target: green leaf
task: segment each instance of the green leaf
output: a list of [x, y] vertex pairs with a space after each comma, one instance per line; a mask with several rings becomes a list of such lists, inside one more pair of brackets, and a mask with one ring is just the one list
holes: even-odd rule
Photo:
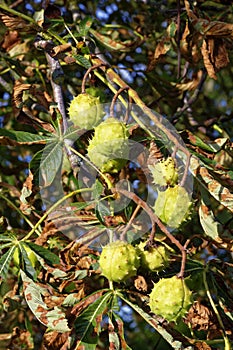
[[82, 345], [85, 345], [85, 350], [90, 348], [91, 349], [95, 349], [94, 345], [96, 346], [98, 340], [98, 336], [100, 325], [99, 323], [101, 318], [98, 316], [102, 316], [105, 310], [107, 309], [109, 300], [112, 299], [113, 291], [108, 291], [107, 293], [100, 297], [93, 303], [86, 308], [76, 319], [74, 325], [76, 333], [75, 334], [79, 340], [76, 346], [77, 348]]
[[193, 173], [197, 178], [197, 179], [204, 189], [208, 190], [209, 192], [215, 199], [232, 212], [233, 212], [233, 193], [231, 193], [229, 189], [225, 187], [214, 178], [213, 176], [203, 164], [197, 157], [192, 156], [191, 159], [190, 167]]
[[90, 28], [92, 26], [93, 20], [91, 17], [88, 16], [84, 18], [79, 24], [79, 31], [80, 35], [85, 36], [87, 35]]
[[45, 146], [43, 150], [37, 152], [30, 163], [30, 168], [33, 170], [34, 176], [38, 177], [39, 182], [40, 186], [48, 187], [52, 183], [55, 178], [62, 163], [63, 149], [63, 143], [56, 141]]
[[44, 144], [49, 140], [51, 139], [51, 136], [47, 135], [40, 135], [22, 131], [7, 130], [2, 128], [0, 128], [0, 144], [7, 145], [13, 145], [24, 144], [28, 145], [35, 144]]
[[72, 127], [69, 127], [63, 135], [63, 140], [69, 139], [68, 140], [76, 141], [83, 133], [83, 131], [79, 128], [75, 126], [70, 126]]
[[66, 318], [65, 314], [62, 309], [56, 306], [52, 309], [49, 309], [45, 303], [44, 304], [43, 298], [45, 295], [52, 294], [45, 288], [40, 286], [42, 285], [37, 284], [25, 274], [23, 270], [20, 270], [22, 280], [23, 280], [25, 298], [27, 302], [30, 309], [37, 319], [49, 329], [60, 332], [61, 333], [69, 331], [68, 322]]
[[[115, 325], [116, 323], [117, 325], [117, 329], [118, 337], [116, 338], [120, 337], [121, 341], [121, 346], [120, 350], [132, 350], [127, 344], [124, 337], [124, 325], [122, 319], [115, 313], [114, 312], [112, 316], [114, 320]], [[115, 336], [113, 336], [113, 340], [115, 340]], [[109, 339], [110, 341], [110, 336]], [[117, 339], [116, 340], [117, 342]]]
[[97, 202], [95, 209], [95, 213], [98, 220], [103, 224], [105, 224], [104, 217], [106, 216], [110, 216], [111, 214], [111, 213], [108, 207], [101, 201]]
[[73, 57], [77, 62], [79, 64], [85, 68], [88, 69], [91, 67], [91, 63], [83, 56], [78, 54], [74, 54]]
[[0, 276], [1, 280], [6, 279], [10, 264], [11, 261], [15, 250], [16, 248], [17, 247], [13, 246], [4, 254], [3, 254], [0, 260]]
[[52, 265], [55, 264], [59, 264], [60, 262], [60, 260], [58, 256], [49, 250], [32, 242], [25, 242], [30, 248], [33, 251], [38, 255], [44, 259], [47, 263]]
[[[137, 305], [132, 303], [126, 298], [118, 291], [117, 290], [117, 294], [120, 299], [121, 299], [126, 303], [134, 310], [150, 325], [172, 346], [172, 348], [178, 350], [182, 349], [186, 350], [182, 343], [174, 338], [166, 329], [159, 325], [159, 324], [153, 317], [148, 314]], [[190, 347], [186, 349], [193, 349]]]
[[95, 200], [99, 200], [100, 197], [103, 192], [104, 188], [101, 182], [100, 182], [97, 178], [93, 187], [93, 191], [92, 193]]
[[12, 242], [12, 238], [7, 235], [0, 234], [0, 242]]
[[36, 272], [28, 255], [25, 249], [26, 244], [23, 242], [19, 242], [18, 246], [20, 254], [21, 254], [21, 259], [23, 268], [26, 274], [35, 280], [36, 280], [37, 276]]

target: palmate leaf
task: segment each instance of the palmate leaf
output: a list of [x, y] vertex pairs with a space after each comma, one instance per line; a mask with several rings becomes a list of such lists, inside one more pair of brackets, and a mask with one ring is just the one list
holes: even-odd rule
[[12, 259], [14, 252], [16, 248], [16, 246], [12, 246], [5, 254], [3, 254], [0, 260], [0, 276], [1, 280], [5, 279], [7, 276], [8, 271], [9, 269], [10, 263]]
[[25, 272], [29, 276], [35, 280], [36, 280], [37, 276], [36, 272], [29, 257], [25, 248], [26, 244], [23, 243], [25, 242], [19, 242], [19, 246], [18, 244], [20, 255], [21, 253], [21, 260], [23, 268]]
[[86, 36], [87, 35], [90, 28], [92, 26], [93, 20], [91, 17], [87, 16], [79, 23], [79, 32], [82, 36]]
[[96, 349], [96, 345], [98, 340], [98, 334], [100, 330], [100, 321], [101, 323], [103, 313], [107, 310], [109, 302], [113, 296], [113, 291], [111, 290], [107, 292], [107, 293], [100, 297], [93, 303], [86, 308], [76, 319], [74, 324], [75, 332], [75, 336], [78, 340], [76, 344], [76, 348], [79, 348], [79, 346], [83, 345], [85, 349], [93, 350]]
[[85, 68], [88, 69], [91, 67], [91, 63], [83, 56], [79, 54], [74, 54], [73, 57], [77, 62], [79, 64]]
[[44, 259], [47, 263], [52, 265], [55, 264], [59, 264], [60, 262], [60, 260], [58, 256], [47, 249], [32, 242], [26, 242], [26, 243], [30, 248], [33, 251], [38, 255]]
[[[132, 350], [127, 344], [124, 337], [124, 325], [122, 319], [117, 314], [113, 312], [112, 316], [115, 324], [117, 325], [117, 333], [115, 332], [111, 332], [111, 334], [109, 334], [109, 341], [111, 340], [113, 343], [116, 349], [123, 350]], [[119, 342], [120, 339], [120, 347], [117, 348], [116, 346]], [[110, 318], [109, 321], [110, 323]]]
[[227, 208], [232, 212], [233, 212], [233, 195], [227, 187], [222, 186], [220, 182], [218, 182], [203, 164], [197, 157], [192, 156], [191, 158], [191, 162], [190, 167], [193, 173], [196, 177], [199, 182], [203, 187], [203, 188], [207, 189], [212, 196], [220, 203]]
[[47, 135], [40, 135], [22, 131], [8, 130], [1, 128], [0, 131], [0, 144], [2, 145], [6, 145], [15, 146], [19, 144], [29, 145], [36, 144], [44, 144], [49, 140], [51, 139], [51, 136]]
[[193, 350], [194, 348], [191, 346], [186, 347], [179, 341], [174, 338], [171, 333], [170, 333], [164, 328], [151, 316], [142, 309], [136, 304], [134, 304], [127, 299], [122, 293], [118, 292], [117, 293], [118, 297], [121, 299], [126, 303], [134, 310], [150, 325], [170, 344], [173, 349]]
[[49, 186], [53, 182], [62, 163], [63, 155], [63, 143], [56, 140], [56, 141], [50, 143], [45, 146], [43, 150], [37, 152], [30, 163], [30, 168], [32, 171], [40, 186], [45, 186], [45, 187]]
[[20, 270], [21, 277], [23, 281], [24, 291], [25, 298], [27, 302], [30, 309], [37, 319], [49, 329], [57, 331], [62, 333], [65, 332], [70, 331], [66, 317], [64, 312], [60, 308], [56, 306], [52, 309], [48, 308], [48, 306], [44, 303], [43, 298], [44, 295], [48, 295], [48, 289], [40, 286], [42, 285], [37, 284], [31, 279], [27, 276], [23, 270]]

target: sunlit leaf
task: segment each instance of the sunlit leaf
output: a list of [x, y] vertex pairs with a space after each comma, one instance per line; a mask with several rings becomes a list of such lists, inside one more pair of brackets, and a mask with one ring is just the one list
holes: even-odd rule
[[27, 132], [22, 131], [8, 130], [1, 128], [0, 129], [0, 144], [3, 145], [16, 146], [19, 144], [29, 145], [36, 144], [45, 144], [49, 139], [50, 141], [50, 136], [43, 136], [38, 134], [34, 134]]
[[38, 177], [41, 186], [48, 186], [52, 183], [55, 178], [62, 163], [63, 151], [63, 143], [55, 141], [46, 145], [44, 149], [35, 154], [30, 164], [30, 168], [34, 170], [33, 171], [34, 177]]
[[1, 256], [0, 261], [0, 276], [1, 280], [2, 280], [6, 279], [10, 264], [11, 261], [15, 250], [17, 248], [14, 246], [12, 246], [6, 253]]
[[20, 270], [21, 276], [23, 281], [24, 291], [25, 298], [27, 302], [30, 309], [37, 319], [48, 328], [62, 333], [70, 330], [68, 324], [65, 314], [60, 308], [56, 306], [52, 309], [47, 306], [43, 300], [43, 296], [47, 294], [48, 290], [40, 285], [37, 284], [26, 275], [23, 270]]
[[153, 317], [148, 314], [136, 304], [133, 303], [126, 298], [120, 292], [116, 292], [120, 299], [121, 299], [127, 304], [135, 311], [150, 325], [170, 344], [171, 345], [173, 349], [185, 349], [181, 341], [177, 340], [175, 340], [172, 334], [172, 332], [170, 333], [156, 321]]
[[59, 264], [60, 262], [60, 261], [59, 257], [48, 249], [47, 249], [42, 246], [36, 244], [32, 242], [26, 242], [30, 249], [43, 258], [47, 263], [52, 265], [55, 264]]
[[98, 334], [100, 330], [100, 325], [99, 323], [101, 319], [100, 318], [108, 307], [108, 303], [112, 296], [113, 291], [110, 291], [105, 294], [97, 299], [94, 303], [90, 305], [83, 311], [81, 315], [76, 318], [74, 326], [75, 328], [75, 335], [79, 340], [76, 346], [80, 346], [85, 344], [85, 346], [91, 346], [91, 350], [95, 344], [96, 347], [98, 339]]
[[76, 61], [82, 66], [87, 69], [91, 67], [91, 63], [83, 56], [78, 54], [74, 54], [73, 56]]
[[88, 16], [84, 18], [79, 24], [79, 31], [80, 35], [84, 36], [85, 37], [87, 35], [90, 28], [92, 26], [93, 20], [91, 17]]

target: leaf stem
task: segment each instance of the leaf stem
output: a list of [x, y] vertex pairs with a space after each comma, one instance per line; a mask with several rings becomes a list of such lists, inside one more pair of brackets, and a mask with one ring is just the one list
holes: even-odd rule
[[[34, 225], [33, 224], [21, 211], [13, 202], [2, 194], [0, 192], [0, 197], [2, 197], [12, 208], [13, 206], [13, 209], [17, 211], [20, 216], [24, 219], [31, 228], [34, 228]], [[39, 230], [35, 230], [35, 232], [38, 234], [36, 235], [40, 235], [40, 231]]]
[[105, 181], [108, 187], [108, 189], [111, 189], [113, 186], [111, 182], [110, 181], [106, 175], [105, 177], [105, 174], [100, 171], [91, 161], [76, 150], [73, 148], [69, 146], [66, 147], [69, 147], [72, 152], [77, 155], [82, 159], [84, 160], [96, 170]]
[[22, 18], [31, 23], [37, 26], [38, 26], [38, 25], [33, 18], [26, 15], [13, 9], [8, 7], [8, 6], [4, 4], [0, 4], [0, 9], [4, 10], [12, 14]]
[[53, 212], [54, 208], [55, 209], [62, 203], [67, 199], [71, 197], [76, 194], [84, 192], [88, 192], [94, 190], [91, 188], [84, 188], [82, 189], [78, 189], [71, 192], [65, 196], [60, 199], [49, 208], [45, 213], [34, 226], [30, 232], [23, 238], [23, 242], [24, 241], [30, 238], [30, 237], [36, 230], [40, 225], [46, 218], [49, 214]]

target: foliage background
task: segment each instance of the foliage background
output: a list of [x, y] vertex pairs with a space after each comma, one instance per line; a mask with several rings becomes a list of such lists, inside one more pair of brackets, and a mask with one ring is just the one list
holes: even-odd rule
[[[229, 349], [232, 341], [232, 268], [233, 196], [232, 192], [233, 176], [232, 159], [233, 153], [232, 90], [233, 72], [232, 64], [233, 12], [231, 1], [124, 1], [56, 1], [50, 4], [39, 1], [5, 1], [0, 4], [1, 17], [0, 30], [1, 49], [0, 54], [0, 94], [1, 150], [0, 154], [1, 170], [1, 278], [1, 348], [52, 349], [66, 349], [69, 335], [77, 349], [103, 349], [112, 346], [110, 339], [120, 339], [119, 348], [148, 349], [159, 349], [188, 347], [196, 349]], [[36, 162], [31, 160], [45, 145], [46, 141], [51, 140], [59, 129], [59, 116], [56, 106], [52, 81], [62, 88], [65, 109], [73, 97], [81, 92], [83, 76], [88, 68], [95, 63], [96, 53], [105, 56], [118, 78], [132, 88], [132, 97], [136, 97], [134, 90], [147, 106], [170, 121], [182, 137], [189, 151], [197, 157], [192, 218], [175, 232], [176, 237], [183, 245], [188, 239], [189, 258], [186, 265], [185, 276], [190, 277], [190, 286], [194, 290], [196, 305], [179, 325], [163, 323], [159, 331], [156, 319], [151, 320], [146, 305], [146, 297], [151, 289], [151, 282], [158, 280], [148, 272], [142, 274], [148, 289], [145, 293], [133, 285], [121, 286], [127, 293], [121, 300], [120, 315], [122, 320], [113, 312], [116, 296], [109, 295], [104, 304], [103, 299], [108, 284], [100, 274], [98, 267], [98, 252], [89, 248], [81, 247], [67, 235], [63, 235], [51, 221], [44, 219], [37, 225], [44, 213], [36, 181]], [[92, 74], [91, 79], [87, 81], [86, 88], [97, 88], [103, 103], [111, 102], [113, 93], [111, 81], [102, 78], [110, 77], [102, 70], [97, 70], [99, 75]], [[49, 76], [48, 59], [43, 48], [36, 44], [40, 39], [53, 42], [53, 57], [59, 61], [63, 71], [56, 76]], [[75, 190], [77, 185], [74, 172], [69, 167], [61, 169], [66, 195]], [[166, 243], [176, 250], [171, 264], [163, 274], [167, 277], [179, 272], [181, 253], [166, 238]], [[97, 328], [95, 343], [90, 345], [82, 333], [78, 334], [78, 324], [88, 325]], [[31, 287], [30, 293], [40, 299], [43, 310], [39, 311], [25, 299], [25, 289]], [[25, 239], [28, 235], [27, 245], [36, 253], [36, 266], [25, 254]], [[12, 258], [14, 250], [21, 246], [21, 273]], [[45, 327], [49, 311], [53, 311], [51, 318], [60, 324], [60, 328]], [[95, 320], [90, 320], [97, 305], [92, 302], [103, 301], [103, 309]], [[108, 306], [111, 311], [112, 323], [104, 318], [100, 321]], [[91, 225], [95, 211], [85, 212]], [[179, 343], [176, 347], [167, 337], [169, 333]], [[73, 195], [72, 203], [79, 203], [80, 197]], [[83, 211], [79, 211], [77, 220], [82, 220]], [[61, 333], [67, 326], [66, 319], [71, 330]], [[127, 346], [123, 339], [123, 323]], [[39, 322], [37, 318], [44, 316], [44, 322]], [[72, 222], [67, 230], [72, 232]]]

